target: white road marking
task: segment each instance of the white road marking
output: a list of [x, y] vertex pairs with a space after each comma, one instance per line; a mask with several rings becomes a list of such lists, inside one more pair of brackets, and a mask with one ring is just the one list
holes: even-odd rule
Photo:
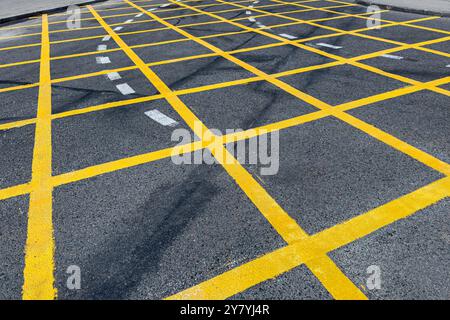
[[256, 21], [255, 18], [251, 17], [250, 17], [247, 19], [251, 22], [255, 22]]
[[140, 13], [138, 14], [134, 17], [138, 18], [142, 16], [143, 14], [144, 13]]
[[152, 110], [145, 112], [145, 115], [164, 126], [170, 126], [172, 127], [177, 125], [179, 123], [178, 122], [171, 118], [165, 115], [156, 109], [155, 109], [153, 110]]
[[171, 5], [171, 3], [167, 3], [162, 5], [159, 7], [163, 8]]
[[318, 43], [315, 45], [319, 46], [326, 47], [334, 49], [340, 49], [343, 47], [341, 46], [337, 46], [325, 43]]
[[111, 38], [112, 37], [108, 35], [106, 36], [101, 40], [104, 41], [109, 41]]
[[250, 8], [254, 8], [254, 6], [252, 5], [247, 6]]
[[247, 10], [246, 13], [246, 15], [251, 15], [252, 13], [252, 11]]
[[450, 64], [445, 67], [450, 68]]
[[112, 73], [108, 73], [107, 76], [111, 81], [113, 81], [121, 79], [121, 77], [119, 73], [115, 72], [110, 72]]
[[283, 33], [277, 35], [290, 39], [297, 39], [297, 37], [287, 34]]
[[96, 62], [99, 64], [107, 64], [111, 63], [110, 58], [108, 57], [96, 57]]
[[99, 51], [103, 51], [107, 49], [107, 45], [98, 45], [97, 50]]
[[124, 28], [122, 26], [118, 26], [120, 27], [117, 27], [112, 30], [117, 31], [118, 31]]
[[130, 23], [134, 21], [133, 19], [128, 19], [130, 20], [126, 20], [125, 23]]
[[157, 10], [157, 8], [153, 8], [146, 10], [149, 11], [149, 12]]
[[383, 54], [385, 55], [382, 55], [382, 57], [389, 58], [389, 59], [402, 60], [403, 58], [404, 57], [393, 55], [387, 54]]
[[122, 84], [116, 85], [116, 88], [124, 95], [132, 94], [136, 92], [126, 83], [124, 83]]

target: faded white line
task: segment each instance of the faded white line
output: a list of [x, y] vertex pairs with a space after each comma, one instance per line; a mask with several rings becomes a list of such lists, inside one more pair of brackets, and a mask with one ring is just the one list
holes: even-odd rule
[[298, 37], [294, 36], [288, 34], [282, 33], [277, 35], [281, 36], [285, 38], [292, 39], [298, 39], [296, 38]]
[[382, 57], [389, 58], [389, 59], [402, 60], [403, 58], [404, 57], [393, 55], [387, 54], [383, 54], [385, 55], [382, 55]]
[[110, 58], [108, 57], [96, 57], [96, 62], [99, 64], [107, 64], [111, 63]]
[[111, 38], [112, 37], [108, 35], [106, 36], [101, 40], [104, 41], [109, 41]]
[[157, 10], [157, 8], [153, 8], [146, 10], [149, 11], [149, 12]]
[[131, 19], [129, 19], [125, 21], [126, 24], [129, 23], [133, 22], [135, 20]]
[[99, 51], [103, 51], [107, 49], [107, 45], [98, 45], [97, 50]]
[[116, 87], [123, 95], [127, 95], [135, 93], [135, 92], [127, 83], [123, 83], [123, 84], [116, 85]]
[[143, 14], [144, 13], [140, 13], [138, 14], [134, 17], [138, 18], [142, 16]]
[[145, 115], [164, 126], [170, 126], [172, 127], [177, 125], [179, 123], [178, 122], [162, 113], [159, 110], [155, 109], [153, 110], [152, 110], [145, 112]]
[[117, 31], [118, 31], [124, 28], [122, 26], [118, 26], [120, 27], [117, 27], [112, 30]]
[[171, 5], [171, 3], [167, 3], [160, 6], [162, 8], [167, 7]]
[[341, 46], [337, 46], [325, 43], [317, 43], [316, 45], [318, 46], [330, 48], [335, 49], [340, 49], [343, 47]]
[[113, 81], [121, 79], [121, 77], [119, 73], [115, 72], [110, 72], [112, 73], [108, 73], [107, 76], [109, 79], [109, 80]]

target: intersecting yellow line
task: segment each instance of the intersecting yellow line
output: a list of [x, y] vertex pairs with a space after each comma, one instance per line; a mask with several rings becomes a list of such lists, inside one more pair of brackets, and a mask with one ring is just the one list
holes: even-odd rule
[[[66, 40], [51, 41], [50, 44], [55, 44], [88, 40], [99, 39], [104, 37], [104, 35], [94, 35], [85, 37], [64, 39]], [[75, 32], [100, 28], [102, 26], [97, 26], [93, 27], [84, 27], [76, 29], [67, 29], [50, 31], [50, 34], [56, 33]], [[4, 51], [18, 49], [27, 48], [40, 45], [40, 43], [33, 43], [29, 44], [19, 45], [0, 48], [0, 51]], [[156, 28], [152, 29], [118, 33], [120, 35], [129, 35], [163, 30], [168, 28]], [[136, 21], [128, 23], [120, 23], [108, 24], [112, 26], [143, 24], [150, 22], [154, 22], [156, 20], [151, 19], [149, 20]], [[352, 15], [344, 13], [337, 13], [338, 17], [323, 18], [311, 20], [314, 21], [324, 21], [347, 17]], [[191, 26], [223, 23], [219, 21], [206, 21], [208, 22], [192, 23], [193, 24], [177, 25], [186, 27]], [[2, 39], [23, 38], [23, 37], [39, 35], [41, 33], [34, 33], [30, 34], [25, 34], [14, 36], [10, 36], [0, 37]], [[282, 12], [278, 13], [281, 14], [303, 12], [315, 11], [315, 9], [311, 9], [301, 9], [292, 11]], [[241, 11], [240, 7], [235, 9], [229, 9], [218, 11], [211, 11], [211, 13], [223, 13], [237, 11]], [[183, 18], [192, 16], [192, 14], [182, 15], [161, 18], [167, 20], [178, 18]], [[350, 3], [346, 5], [341, 5], [326, 7], [331, 9], [352, 6]], [[256, 18], [272, 15], [270, 13], [253, 16]], [[230, 20], [233, 21], [246, 20], [248, 17], [243, 17]], [[282, 6], [280, 5], [259, 6], [258, 8], [263, 8], [277, 6]], [[367, 13], [363, 13], [362, 15], [367, 15]], [[202, 14], [194, 14], [197, 16]], [[200, 6], [195, 7], [199, 8]]]
[[[434, 28], [426, 27], [424, 26], [411, 24], [407, 22], [403, 21], [399, 21], [398, 24], [399, 25], [410, 27], [412, 28], [426, 30], [440, 33], [449, 34], [450, 34], [450, 32], [445, 30]], [[352, 16], [356, 18], [368, 19], [377, 20], [377, 21], [390, 23], [393, 21], [389, 20], [376, 18], [370, 18], [360, 17], [356, 15]], [[328, 12], [333, 13], [338, 13], [333, 11], [328, 8], [319, 8], [313, 7], [320, 11]], [[278, 0], [270, 0], [268, 1], [279, 3], [287, 3], [285, 4], [289, 3], [284, 1]], [[331, 0], [329, 2], [339, 3], [343, 3], [345, 2]], [[305, 5], [301, 5], [301, 4], [298, 6], [302, 7], [308, 7], [312, 8], [312, 7]], [[439, 16], [435, 16], [435, 18], [442, 18]], [[297, 6], [295, 3], [294, 6]]]
[[168, 299], [225, 299], [265, 281], [276, 277], [307, 262], [316, 261], [322, 255], [338, 249], [347, 244], [364, 237], [388, 225], [405, 218], [436, 203], [441, 200], [450, 196], [450, 178], [447, 177], [432, 183], [377, 208], [317, 233], [305, 239], [269, 253], [178, 293], [167, 298]]
[[[199, 43], [204, 45], [213, 51], [221, 52], [222, 56], [228, 60], [259, 76], [283, 90], [300, 99], [322, 110], [330, 109], [335, 117], [360, 130], [379, 140], [397, 150], [407, 154], [411, 157], [446, 175], [450, 173], [449, 165], [417, 148], [414, 147], [373, 126], [368, 124], [357, 118], [338, 110], [333, 109], [330, 105], [291, 86], [272, 76], [268, 75], [256, 68], [226, 53], [204, 41], [191, 36], [186, 36]], [[228, 23], [245, 29], [249, 29], [261, 34], [293, 45], [298, 47], [330, 58], [335, 60], [344, 62], [363, 69], [413, 85], [423, 85], [422, 82], [410, 79], [390, 73], [381, 70], [358, 62], [347, 59], [307, 46], [291, 41], [270, 33], [233, 22]], [[226, 22], [226, 19], [208, 12], [203, 13]], [[202, 12], [203, 11], [179, 2], [179, 5], [184, 6], [192, 10]], [[443, 89], [438, 89], [429, 86], [429, 90], [441, 93]], [[227, 3], [226, 1], [218, 0], [218, 2]], [[188, 34], [185, 31], [181, 30], [184, 34]], [[163, 21], [160, 23], [169, 24]]]
[[25, 249], [25, 259], [23, 293], [23, 299], [53, 299], [56, 295], [56, 290], [53, 285], [54, 281], [53, 271], [54, 267], [53, 255], [54, 251], [52, 216], [52, 187], [51, 183], [52, 167], [51, 124], [51, 94], [50, 71], [50, 53], [48, 27], [48, 17], [44, 14], [42, 18], [42, 38], [39, 93], [35, 134], [35, 141], [33, 154], [32, 169], [31, 192], [29, 202], [27, 237]]

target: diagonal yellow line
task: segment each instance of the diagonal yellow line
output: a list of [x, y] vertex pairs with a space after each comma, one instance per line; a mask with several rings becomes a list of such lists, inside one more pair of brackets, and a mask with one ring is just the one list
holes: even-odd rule
[[39, 93], [32, 168], [32, 177], [31, 186], [33, 190], [30, 195], [29, 204], [27, 237], [25, 249], [25, 259], [23, 293], [23, 299], [54, 299], [56, 295], [56, 290], [53, 285], [54, 281], [53, 271], [54, 267], [53, 255], [54, 251], [52, 216], [52, 187], [51, 183], [52, 167], [51, 124], [51, 92], [50, 69], [50, 53], [47, 15], [42, 15], [42, 38]]

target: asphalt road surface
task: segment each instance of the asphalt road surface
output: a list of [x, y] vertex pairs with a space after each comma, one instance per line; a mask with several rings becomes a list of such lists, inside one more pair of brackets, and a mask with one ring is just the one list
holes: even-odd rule
[[[381, 10], [340, 1], [219, 0], [163, 1], [107, 1], [72, 12], [41, 16], [0, 26], [0, 298], [5, 299], [367, 299], [450, 299], [450, 103], [450, 19]], [[259, 157], [257, 163], [230, 156], [241, 142], [260, 141], [268, 138], [274, 172], [263, 174], [268, 164]], [[181, 156], [191, 159], [202, 155], [217, 162], [176, 163]], [[173, 139], [176, 132], [188, 133], [192, 140]], [[226, 129], [245, 130], [233, 134]]]

